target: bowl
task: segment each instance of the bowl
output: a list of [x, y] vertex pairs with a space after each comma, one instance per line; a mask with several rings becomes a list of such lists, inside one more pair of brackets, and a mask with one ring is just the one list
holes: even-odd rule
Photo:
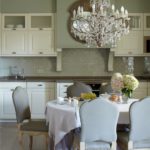
[[22, 24], [18, 24], [17, 26], [16, 24], [16, 28], [23, 28], [23, 25]]
[[14, 28], [14, 25], [13, 24], [10, 24], [6, 25], [6, 28]]

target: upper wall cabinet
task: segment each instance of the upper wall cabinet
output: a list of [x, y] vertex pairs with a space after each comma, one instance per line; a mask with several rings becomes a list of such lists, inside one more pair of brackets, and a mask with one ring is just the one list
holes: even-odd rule
[[29, 36], [29, 50], [30, 55], [51, 55], [55, 54], [54, 49], [54, 15], [52, 14], [33, 14], [29, 15], [29, 31], [30, 29]]
[[121, 37], [121, 40], [117, 42], [117, 47], [113, 49], [110, 49], [115, 52], [115, 56], [141, 56], [143, 53], [143, 14], [141, 13], [131, 13], [130, 15], [129, 13], [130, 21], [130, 33], [127, 35], [123, 37]]
[[52, 13], [44, 13], [40, 14], [36, 13], [37, 14], [3, 14], [2, 17], [2, 56], [57, 56], [56, 52], [54, 50], [54, 14]]
[[2, 17], [2, 55], [22, 55], [27, 54], [27, 16], [24, 14], [3, 14]]

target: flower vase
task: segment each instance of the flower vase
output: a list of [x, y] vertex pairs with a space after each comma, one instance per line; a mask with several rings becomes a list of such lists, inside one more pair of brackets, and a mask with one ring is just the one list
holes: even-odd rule
[[128, 103], [129, 99], [129, 97], [125, 94], [123, 94], [122, 97], [122, 102], [124, 103]]

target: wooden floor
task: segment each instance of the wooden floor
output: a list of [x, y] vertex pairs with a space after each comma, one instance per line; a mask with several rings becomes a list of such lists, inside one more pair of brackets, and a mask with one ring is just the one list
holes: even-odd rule
[[[20, 150], [20, 148], [18, 140], [17, 129], [15, 125], [0, 125], [0, 150]], [[33, 150], [45, 150], [45, 138], [42, 136], [35, 136], [33, 139]], [[28, 136], [24, 136], [24, 150], [29, 150], [28, 144], [29, 146], [29, 140]]]
[[[19, 141], [18, 143], [18, 138], [16, 125], [14, 123], [13, 125], [8, 123], [9, 124], [5, 124], [1, 125], [0, 123], [0, 150], [20, 150]], [[44, 150], [46, 149], [45, 144], [45, 137], [41, 136], [35, 136], [33, 139], [33, 150]], [[25, 135], [24, 138], [24, 150], [29, 150], [29, 137]], [[119, 148], [117, 148], [117, 150], [122, 150]]]

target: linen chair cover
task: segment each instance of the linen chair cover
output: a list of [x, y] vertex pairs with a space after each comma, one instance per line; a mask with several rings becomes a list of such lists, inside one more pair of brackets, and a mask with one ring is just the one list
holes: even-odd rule
[[[23, 145], [22, 138], [23, 134], [28, 134], [30, 137], [30, 150], [32, 149], [32, 136], [39, 135], [44, 135], [46, 138], [46, 150], [48, 147], [48, 127], [45, 120], [32, 120], [31, 117], [30, 109], [29, 105], [29, 101], [26, 89], [25, 89], [21, 87], [16, 87], [12, 95], [14, 105], [16, 113], [16, 117], [18, 125], [19, 133], [19, 140], [23, 150]], [[29, 120], [28, 121], [24, 122], [25, 120]]]
[[[100, 97], [92, 101], [84, 103], [81, 107], [80, 109], [81, 127], [81, 137], [80, 141], [81, 147], [80, 147], [82, 150], [82, 146], [84, 142], [85, 144], [85, 149], [92, 150], [90, 149], [94, 150], [101, 149], [99, 150], [108, 149], [112, 149], [111, 144], [116, 142], [117, 137], [116, 130], [117, 123], [119, 115], [119, 111], [118, 109], [112, 102], [108, 101], [102, 97]], [[113, 145], [115, 150], [115, 148], [116, 146]]]
[[109, 93], [113, 93], [113, 90], [110, 83], [105, 83], [107, 84], [101, 85], [100, 90], [100, 94]]
[[20, 87], [17, 87], [13, 93], [13, 96], [12, 94], [15, 109], [16, 113], [16, 118], [18, 123], [20, 123], [26, 119], [31, 119], [31, 115], [29, 105], [29, 101], [28, 96], [26, 90]]
[[128, 149], [136, 149], [140, 148], [144, 149], [145, 148], [150, 149], [150, 116], [149, 118], [150, 110], [150, 97], [147, 97], [139, 101], [132, 104], [130, 108], [130, 114], [131, 128], [129, 134], [130, 135], [124, 133], [120, 134], [119, 139], [119, 141], [125, 145], [127, 145]]
[[92, 88], [89, 86], [83, 83], [79, 82], [75, 82], [75, 83], [67, 88], [67, 97], [80, 97], [81, 93], [88, 93], [92, 92]]

